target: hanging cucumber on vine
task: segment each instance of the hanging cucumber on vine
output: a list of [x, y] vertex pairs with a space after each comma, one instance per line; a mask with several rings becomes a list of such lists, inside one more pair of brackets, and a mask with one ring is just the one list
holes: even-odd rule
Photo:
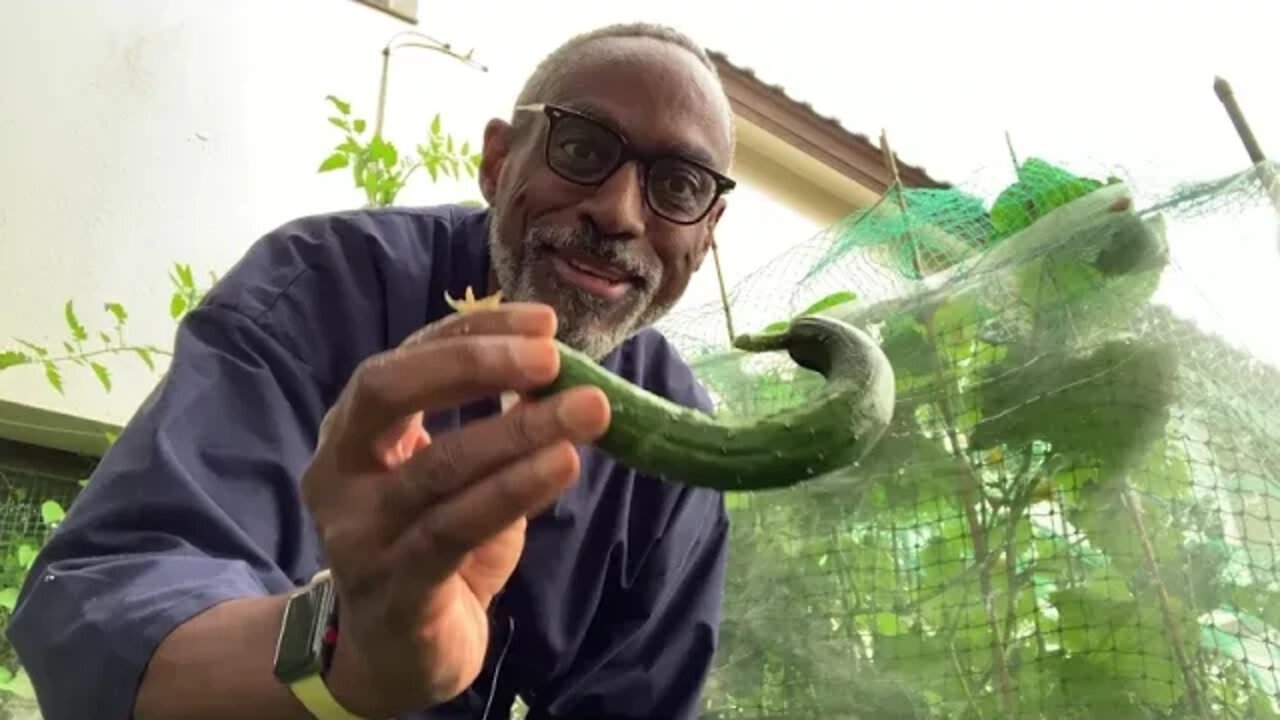
[[[539, 398], [575, 386], [588, 385], [600, 388], [609, 400], [612, 415], [608, 431], [595, 444], [616, 460], [638, 471], [660, 475], [672, 481], [724, 491], [750, 491], [788, 487], [856, 463], [876, 444], [891, 420], [895, 401], [895, 380], [891, 364], [874, 339], [852, 325], [832, 317], [804, 314], [792, 320], [772, 325], [762, 333], [739, 335], [733, 346], [749, 353], [786, 351], [798, 366], [821, 374], [827, 380], [820, 393], [802, 406], [754, 417], [715, 417], [670, 401], [622, 379], [581, 352], [557, 341], [561, 371], [553, 382], [532, 394]], [[477, 300], [469, 287], [464, 300], [446, 299], [456, 311], [466, 312], [498, 302], [498, 295]]]

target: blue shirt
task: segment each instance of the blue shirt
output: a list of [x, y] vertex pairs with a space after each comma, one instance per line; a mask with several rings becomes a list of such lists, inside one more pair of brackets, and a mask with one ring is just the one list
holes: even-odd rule
[[[444, 292], [459, 298], [468, 285], [484, 289], [488, 278], [487, 211], [447, 206], [334, 213], [295, 220], [263, 236], [179, 325], [171, 367], [107, 454], [32, 568], [7, 632], [38, 693], [46, 720], [128, 719], [143, 670], [158, 644], [174, 627], [217, 602], [245, 596], [282, 593], [306, 582], [325, 562], [299, 495], [299, 478], [313, 451], [321, 418], [362, 358], [395, 346], [413, 331], [449, 312]], [[522, 562], [492, 608], [495, 621], [489, 663], [471, 689], [451, 703], [413, 718], [479, 718], [491, 690], [496, 697], [489, 718], [504, 718], [516, 692], [530, 705], [530, 719], [694, 718], [716, 645], [727, 554], [728, 522], [721, 494], [638, 474], [591, 447], [582, 447], [580, 480], [553, 507], [530, 521]], [[660, 395], [709, 412], [712, 403], [685, 363], [659, 333], [647, 328], [602, 361], [614, 372]], [[428, 430], [438, 434], [499, 409], [497, 399], [426, 418]]]

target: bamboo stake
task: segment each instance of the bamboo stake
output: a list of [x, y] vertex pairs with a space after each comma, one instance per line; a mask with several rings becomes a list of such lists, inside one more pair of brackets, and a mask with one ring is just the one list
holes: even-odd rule
[[1251, 160], [1255, 164], [1264, 162], [1266, 158], [1259, 143], [1247, 122], [1235, 98], [1233, 90], [1228, 81], [1221, 77], [1216, 77], [1214, 84], [1214, 90], [1219, 99], [1223, 104]]
[[718, 253], [718, 244], [713, 238], [711, 246], [714, 266], [719, 287], [719, 292], [726, 323], [728, 337], [731, 344], [736, 336], [733, 324], [729, 299]]
[[[903, 219], [904, 226], [909, 222], [906, 199], [902, 192], [903, 188], [897, 163], [888, 141], [887, 133], [883, 128], [880, 137], [880, 146], [883, 160], [892, 177], [892, 182], [886, 191], [886, 195], [890, 193], [894, 195]], [[911, 244], [913, 267], [919, 280], [923, 280], [925, 275], [918, 245], [913, 241], [909, 227], [904, 232], [904, 240]]]
[[1016, 179], [1021, 179], [1020, 166], [1009, 131], [1005, 131], [1006, 146], [1008, 150], [1013, 167]]
[[[1235, 98], [1234, 92], [1229, 82], [1221, 77], [1216, 77], [1214, 83], [1215, 93], [1224, 107], [1251, 161], [1257, 169], [1258, 178], [1276, 210], [1280, 215], [1280, 181], [1273, 166], [1268, 160]], [[1280, 238], [1277, 238], [1277, 249], [1280, 250]]]
[[1143, 517], [1140, 499], [1125, 478], [1121, 498], [1130, 520], [1134, 525], [1140, 541], [1144, 563], [1154, 579], [1157, 596], [1165, 629], [1169, 636], [1169, 647], [1183, 676], [1187, 700], [1196, 717], [1207, 719], [1213, 717], [1208, 713], [1200, 691], [1198, 680], [1185, 651], [1185, 639], [1182, 633], [1165, 584], [1160, 578], [1159, 568], [1153, 545]]

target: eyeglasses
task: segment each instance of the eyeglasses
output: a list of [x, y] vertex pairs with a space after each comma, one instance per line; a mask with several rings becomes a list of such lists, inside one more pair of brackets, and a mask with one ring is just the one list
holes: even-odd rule
[[581, 113], [554, 105], [543, 103], [517, 106], [516, 110], [542, 112], [550, 119], [545, 146], [545, 162], [559, 177], [579, 185], [599, 186], [628, 161], [634, 160], [642, 167], [644, 196], [647, 206], [658, 215], [676, 224], [690, 225], [703, 219], [719, 197], [736, 187], [734, 181], [698, 162], [678, 156], [645, 153], [631, 146], [620, 133]]

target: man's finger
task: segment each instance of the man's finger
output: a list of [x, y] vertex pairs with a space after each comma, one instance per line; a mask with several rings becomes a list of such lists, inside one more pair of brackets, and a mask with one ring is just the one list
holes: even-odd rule
[[[420, 345], [429, 341], [453, 337], [500, 335], [516, 335], [532, 337], [554, 337], [557, 325], [557, 318], [553, 310], [545, 304], [515, 302], [503, 305], [497, 308], [485, 308], [470, 312], [448, 315], [420, 329], [400, 344], [401, 349]], [[427, 443], [429, 437], [421, 426], [423, 413], [419, 411], [400, 419], [375, 438], [371, 452], [389, 468], [401, 463]], [[511, 393], [504, 391], [504, 397]]]
[[551, 382], [559, 372], [559, 355], [551, 338], [503, 336], [445, 338], [415, 346], [404, 347], [367, 359], [354, 373], [340, 401], [341, 410], [330, 431], [334, 436], [340, 460], [362, 470], [374, 457], [372, 448], [416, 412], [454, 407], [507, 390], [530, 390]]
[[521, 403], [506, 413], [476, 421], [459, 430], [434, 438], [430, 447], [414, 455], [396, 474], [396, 483], [386, 489], [383, 514], [388, 522], [388, 532], [395, 534], [431, 506], [457, 493], [470, 484], [495, 472], [507, 465], [561, 440], [580, 445], [594, 441], [607, 430], [610, 418], [608, 400], [598, 388], [575, 387], [537, 401]]
[[553, 444], [488, 476], [425, 512], [396, 542], [392, 551], [402, 567], [413, 568], [412, 583], [420, 587], [438, 583], [459, 567], [466, 554], [520, 519], [537, 513], [548, 506], [577, 480], [580, 468], [578, 455], [572, 444], [565, 441]]
[[401, 343], [400, 347], [414, 346], [437, 338], [484, 335], [519, 335], [535, 337], [553, 337], [557, 329], [557, 317], [553, 309], [545, 304], [512, 302], [493, 308], [484, 308], [466, 312], [447, 315], [413, 333]]

